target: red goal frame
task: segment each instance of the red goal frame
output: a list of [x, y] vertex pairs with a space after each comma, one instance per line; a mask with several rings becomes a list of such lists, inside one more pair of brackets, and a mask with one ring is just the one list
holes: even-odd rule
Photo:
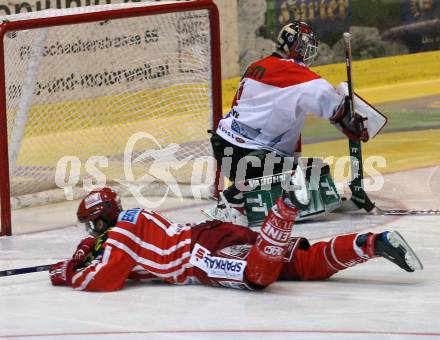
[[[221, 76], [220, 33], [219, 13], [217, 8], [212, 0], [196, 0], [192, 1], [184, 1], [177, 3], [168, 4], [148, 5], [144, 7], [136, 7], [102, 11], [90, 13], [75, 14], [57, 17], [19, 20], [15, 21], [3, 21], [0, 25], [0, 82], [2, 86], [0, 86], [0, 146], [0, 185], [1, 225], [0, 236], [8, 236], [12, 235], [12, 227], [10, 193], [7, 119], [6, 102], [4, 46], [3, 40], [4, 36], [7, 32], [46, 27], [59, 26], [107, 20], [110, 18], [117, 19], [187, 11], [194, 10], [208, 10], [210, 25], [211, 59], [212, 71], [211, 76], [213, 117], [212, 118], [212, 129], [216, 128], [222, 115]], [[215, 191], [217, 191], [218, 183], [218, 176], [216, 176]]]

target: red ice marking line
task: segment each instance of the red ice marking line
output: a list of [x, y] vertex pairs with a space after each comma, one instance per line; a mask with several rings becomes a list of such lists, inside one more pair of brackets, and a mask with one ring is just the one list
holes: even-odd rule
[[86, 332], [64, 333], [29, 334], [15, 335], [0, 335], [0, 338], [40, 337], [49, 337], [72, 336], [88, 336], [111, 335], [148, 334], [174, 334], [172, 335], [181, 334], [230, 334], [234, 333], [243, 334], [271, 334], [269, 333], [278, 334], [334, 334], [349, 335], [347, 334], [368, 335], [379, 335], [412, 336], [429, 336], [436, 337], [440, 336], [440, 333], [430, 332], [388, 332], [384, 331], [342, 330], [272, 330], [268, 329], [262, 330], [256, 330], [250, 329], [246, 330], [240, 329], [234, 330], [170, 330], [166, 331], [162, 330], [154, 331], [135, 331], [113, 332]]

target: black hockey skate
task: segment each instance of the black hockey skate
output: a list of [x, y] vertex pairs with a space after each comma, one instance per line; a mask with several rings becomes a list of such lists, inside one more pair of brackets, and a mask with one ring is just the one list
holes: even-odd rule
[[383, 257], [394, 263], [403, 269], [408, 272], [412, 272], [423, 269], [423, 265], [415, 253], [398, 231], [385, 231], [377, 235], [374, 241], [375, 255]]

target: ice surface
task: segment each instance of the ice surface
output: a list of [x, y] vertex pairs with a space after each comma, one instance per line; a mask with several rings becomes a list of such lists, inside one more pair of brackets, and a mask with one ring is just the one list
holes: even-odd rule
[[[175, 286], [164, 284], [128, 283], [122, 291], [107, 293], [78, 292], [66, 287], [51, 287], [47, 272], [20, 275], [0, 278], [0, 338], [80, 339], [254, 339], [258, 337], [264, 339], [427, 339], [440, 338], [440, 216], [372, 216], [361, 213], [337, 213], [319, 221], [295, 225], [294, 233], [315, 241], [343, 233], [369, 230], [378, 232], [389, 229], [399, 230], [417, 253], [425, 266], [423, 271], [407, 273], [384, 259], [377, 259], [339, 273], [329, 280], [317, 282], [279, 282], [260, 292], [250, 292], [200, 286]], [[0, 270], [51, 263], [70, 256], [84, 232], [75, 226], [41, 232], [0, 238]], [[439, 171], [439, 167], [422, 169], [387, 175], [384, 189], [371, 195], [379, 205], [389, 208], [410, 208], [419, 209], [440, 208]], [[160, 210], [178, 222], [198, 221], [202, 218], [200, 211], [207, 203], [190, 201], [180, 202], [173, 198]], [[58, 209], [56, 213], [71, 218], [76, 210]], [[125, 207], [134, 207], [134, 200], [124, 200]], [[33, 218], [38, 219], [39, 212], [35, 209]]]

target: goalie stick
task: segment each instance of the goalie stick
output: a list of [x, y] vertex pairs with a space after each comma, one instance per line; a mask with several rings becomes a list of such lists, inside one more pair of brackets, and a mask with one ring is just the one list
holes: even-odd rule
[[[440, 209], [420, 210], [388, 209], [382, 209], [376, 206], [374, 202], [371, 201], [363, 187], [363, 173], [362, 150], [360, 141], [354, 141], [350, 139], [349, 142], [349, 146], [352, 180], [349, 185], [352, 195], [351, 199], [356, 206], [360, 209], [365, 209], [366, 211], [375, 215], [440, 215]], [[354, 95], [352, 77], [352, 64], [351, 41], [351, 34], [346, 31], [343, 35], [346, 63], [346, 67], [348, 90], [350, 113], [352, 116], [354, 113]]]
[[0, 271], [0, 277], [15, 275], [30, 273], [36, 272], [47, 271], [52, 266], [50, 265], [39, 265], [41, 266], [37, 266], [29, 267], [12, 269], [4, 270]]
[[[363, 174], [362, 155], [361, 142], [349, 139], [349, 147], [351, 166], [352, 181], [349, 185], [352, 195], [351, 199], [356, 206], [361, 209], [363, 208], [368, 212], [372, 211], [375, 207], [375, 205], [369, 198], [363, 188]], [[345, 32], [343, 36], [345, 51], [348, 91], [350, 114], [354, 116], [354, 100], [352, 78], [352, 65], [351, 42], [351, 33]]]
[[415, 210], [397, 209], [382, 209], [376, 206], [372, 211], [373, 214], [378, 215], [431, 215], [440, 215], [440, 209]]

